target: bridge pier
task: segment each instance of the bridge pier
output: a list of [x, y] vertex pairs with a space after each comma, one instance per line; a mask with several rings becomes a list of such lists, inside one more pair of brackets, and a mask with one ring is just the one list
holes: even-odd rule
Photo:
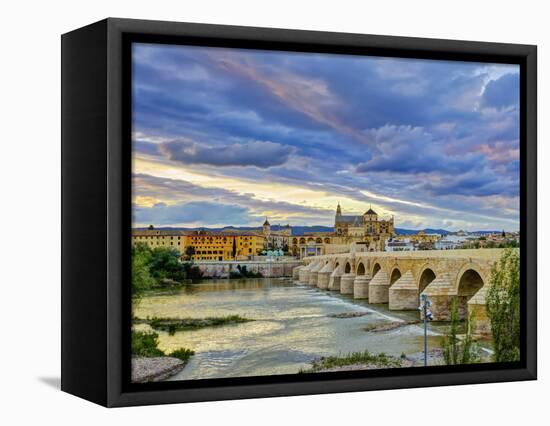
[[292, 273], [292, 277], [294, 281], [299, 281], [299, 274], [301, 270], [306, 266], [303, 265], [301, 265], [294, 268], [293, 267]]
[[354, 299], [368, 299], [369, 293], [369, 283], [371, 279], [370, 275], [366, 274], [362, 275], [356, 275], [353, 285], [353, 289]]
[[389, 299], [389, 279], [387, 274], [384, 270], [379, 270], [372, 279], [369, 284], [368, 290], [369, 292], [369, 303], [376, 304], [384, 303], [388, 303]]
[[308, 275], [311, 264], [307, 264], [309, 265], [305, 265], [302, 269], [299, 270], [299, 279], [298, 279], [301, 284], [305, 284], [306, 283], [308, 279]]
[[[432, 304], [430, 309], [432, 313], [433, 320], [438, 321], [449, 321], [451, 318], [451, 310], [452, 300], [458, 297], [457, 292], [453, 285], [449, 274], [444, 273], [437, 276], [426, 288], [422, 293], [427, 295]], [[466, 312], [466, 303], [463, 301], [459, 301], [458, 306], [458, 314], [459, 318], [465, 318]]]
[[340, 293], [343, 294], [353, 294], [354, 292], [354, 286], [355, 274], [351, 273], [346, 273], [348, 274], [344, 274], [341, 276], [340, 285]]
[[330, 262], [323, 266], [323, 267], [318, 273], [317, 283], [317, 287], [320, 289], [328, 289], [330, 277], [333, 271], [333, 269], [331, 264]]
[[467, 303], [467, 309], [468, 315], [473, 315], [474, 322], [472, 332], [472, 334], [480, 336], [489, 336], [492, 334], [490, 320], [487, 313], [486, 304], [486, 293], [487, 289], [484, 285]]
[[389, 289], [388, 300], [389, 298], [389, 310], [417, 310], [419, 305], [419, 297], [417, 288], [411, 271], [408, 271], [400, 277]]
[[309, 273], [308, 285], [312, 286], [317, 286], [318, 274], [320, 270], [324, 265], [323, 261], [319, 261], [316, 265], [312, 267]]
[[330, 276], [328, 290], [335, 291], [340, 291], [341, 281], [341, 277], [343, 273], [343, 267], [340, 265], [335, 268], [335, 269]]

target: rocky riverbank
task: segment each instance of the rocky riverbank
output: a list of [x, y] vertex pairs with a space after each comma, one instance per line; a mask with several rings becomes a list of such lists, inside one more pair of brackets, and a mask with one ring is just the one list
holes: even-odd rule
[[413, 324], [417, 324], [421, 322], [418, 320], [410, 320], [408, 321], [397, 321], [387, 322], [379, 324], [372, 324], [364, 328], [365, 331], [372, 332], [379, 332], [392, 330], [401, 327]]
[[[395, 357], [384, 354], [371, 354], [366, 351], [362, 353], [352, 353], [345, 356], [340, 356], [322, 357], [313, 361], [311, 368], [299, 371], [302, 373], [333, 372], [346, 371], [354, 371], [393, 368], [419, 367], [424, 365], [424, 353], [420, 352], [406, 356]], [[443, 365], [443, 354], [441, 349], [434, 349], [428, 352], [428, 365]]]
[[163, 381], [180, 372], [185, 367], [186, 362], [174, 357], [146, 357], [134, 356], [132, 359], [132, 372], [131, 374], [132, 382], [137, 383]]
[[370, 312], [366, 311], [359, 311], [355, 312], [349, 312], [333, 314], [328, 314], [327, 317], [334, 318], [338, 318], [342, 319], [347, 318], [352, 318], [365, 316], [370, 314]]

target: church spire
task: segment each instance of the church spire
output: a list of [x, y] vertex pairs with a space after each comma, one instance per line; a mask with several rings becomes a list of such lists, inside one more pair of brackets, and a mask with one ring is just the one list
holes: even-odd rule
[[336, 211], [336, 214], [337, 216], [341, 216], [342, 215], [341, 208], [339, 202], [338, 203]]

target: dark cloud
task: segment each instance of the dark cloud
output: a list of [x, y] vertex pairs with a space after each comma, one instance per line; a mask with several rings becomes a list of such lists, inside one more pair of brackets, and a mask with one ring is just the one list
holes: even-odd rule
[[433, 140], [432, 136], [423, 129], [418, 127], [414, 128], [409, 126], [387, 126], [370, 132], [371, 136], [376, 142], [381, 152], [368, 161], [360, 163], [356, 168], [357, 173], [382, 172], [392, 172], [402, 174], [411, 174], [428, 173], [436, 171], [455, 174], [463, 173], [477, 166], [482, 159], [482, 155], [449, 156], [442, 153], [442, 147], [437, 141]]
[[481, 197], [498, 195], [513, 196], [517, 194], [519, 190], [519, 184], [517, 180], [499, 179], [494, 173], [489, 170], [480, 170], [448, 179], [444, 179], [434, 182], [429, 182], [423, 185], [423, 188], [435, 196], [450, 195], [457, 195], [476, 196]]
[[167, 155], [169, 159], [180, 162], [184, 164], [206, 164], [218, 166], [254, 166], [263, 169], [284, 164], [288, 160], [294, 149], [291, 147], [268, 141], [256, 141], [244, 143], [237, 143], [230, 145], [220, 145], [204, 146], [192, 141], [179, 141], [163, 142], [160, 147], [161, 152]]
[[511, 73], [502, 76], [496, 80], [491, 80], [486, 86], [483, 95], [483, 104], [490, 107], [501, 108], [511, 106], [518, 106], [519, 98], [519, 74]]
[[134, 152], [138, 152], [144, 154], [152, 156], [156, 156], [160, 155], [160, 153], [158, 149], [159, 145], [157, 143], [153, 143], [139, 140], [134, 140], [133, 143], [133, 148]]

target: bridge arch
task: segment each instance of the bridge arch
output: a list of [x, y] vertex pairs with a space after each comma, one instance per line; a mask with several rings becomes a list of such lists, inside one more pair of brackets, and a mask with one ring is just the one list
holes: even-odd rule
[[373, 277], [380, 271], [381, 267], [380, 263], [379, 262], [375, 262], [373, 266], [372, 273], [372, 277]]
[[485, 283], [483, 278], [481, 274], [476, 269], [472, 268], [468, 268], [460, 273], [457, 279], [457, 295], [466, 299], [466, 301], [470, 299], [483, 287]]
[[365, 267], [362, 261], [360, 262], [359, 262], [357, 267], [356, 274], [357, 275], [365, 275], [366, 271]]
[[344, 273], [349, 274], [347, 273], [351, 273], [351, 265], [350, 261], [347, 261], [345, 265], [344, 272]]
[[417, 286], [420, 294], [421, 293], [422, 293], [431, 282], [436, 278], [436, 273], [435, 275], [434, 268], [429, 265], [424, 267], [419, 276], [418, 284]]
[[400, 277], [401, 279], [401, 272], [398, 267], [394, 267], [392, 271], [390, 276], [390, 280], [389, 285], [392, 286]]

